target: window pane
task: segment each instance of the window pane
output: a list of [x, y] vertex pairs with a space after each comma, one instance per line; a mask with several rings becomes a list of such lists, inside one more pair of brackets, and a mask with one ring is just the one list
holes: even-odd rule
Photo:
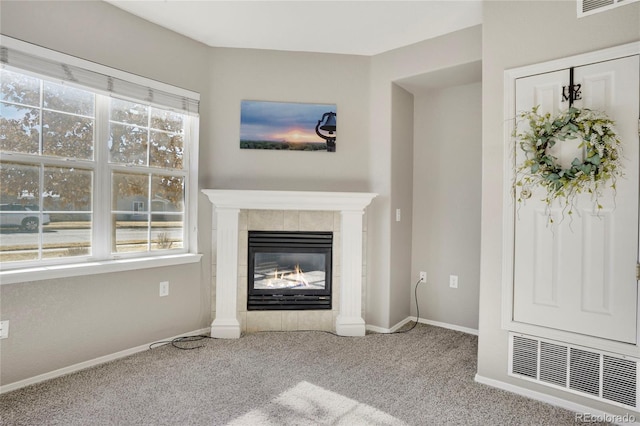
[[153, 175], [151, 180], [153, 197], [151, 201], [152, 214], [151, 235], [152, 241], [151, 250], [156, 250], [179, 249], [183, 247], [183, 223], [184, 217], [182, 213], [184, 210], [184, 178], [177, 176], [167, 176]]
[[113, 215], [115, 225], [115, 236], [114, 240], [115, 244], [113, 251], [118, 253], [148, 251], [149, 243], [149, 229], [148, 214], [137, 213], [121, 214]]
[[0, 262], [10, 262], [39, 259], [39, 234], [40, 222], [48, 223], [49, 219], [48, 215], [43, 215], [39, 210], [39, 166], [5, 162], [0, 164], [0, 197], [1, 201], [0, 206]]
[[93, 136], [94, 120], [92, 119], [67, 114], [48, 111], [43, 111], [43, 154], [69, 158], [93, 159]]
[[43, 258], [72, 257], [91, 255], [92, 201], [92, 191], [93, 171], [84, 169], [56, 167], [44, 167], [43, 206], [46, 214], [50, 215], [50, 223], [44, 228], [43, 239]]
[[117, 99], [111, 99], [110, 121], [113, 121], [123, 123], [132, 124], [145, 127], [148, 126], [148, 112], [149, 106], [144, 105]]
[[[3, 226], [0, 229], [0, 262], [17, 262], [21, 261], [34, 260], [38, 259], [39, 253], [39, 234], [25, 231], [19, 227], [11, 226]], [[0, 222], [6, 223], [7, 216], [5, 210], [0, 210]]]
[[0, 100], [32, 106], [40, 107], [40, 79], [2, 69], [0, 72]]
[[153, 175], [151, 183], [152, 185], [152, 209], [153, 213], [166, 212], [184, 212], [184, 178], [179, 176], [169, 176]]
[[95, 109], [95, 95], [90, 92], [69, 86], [56, 84], [48, 81], [44, 81], [44, 95], [43, 97], [44, 107], [49, 109], [93, 117]]
[[110, 123], [110, 138], [109, 142], [110, 162], [117, 163], [128, 164], [147, 165], [147, 143], [148, 133], [146, 128]]
[[115, 211], [125, 212], [138, 215], [145, 214], [148, 210], [148, 202], [149, 176], [145, 175], [128, 173], [113, 173], [112, 184], [113, 194], [112, 209]]
[[89, 170], [74, 168], [52, 167], [44, 167], [43, 207], [45, 211], [70, 212], [89, 212], [92, 208], [92, 190], [93, 172]]
[[4, 203], [14, 203], [35, 205], [39, 206], [39, 196], [40, 192], [39, 183], [39, 167], [37, 166], [15, 163], [1, 162], [0, 167], [0, 200]]
[[0, 102], [0, 150], [32, 154], [37, 154], [39, 150], [40, 120], [39, 113], [39, 109], [35, 108], [25, 107]]
[[150, 165], [154, 167], [170, 168], [175, 169], [182, 169], [183, 161], [183, 140], [181, 135], [152, 131], [151, 133], [150, 156]]
[[50, 213], [50, 223], [44, 227], [43, 238], [43, 258], [75, 257], [80, 256], [87, 256], [91, 254], [91, 238], [92, 216], [90, 213]]
[[183, 115], [175, 112], [153, 108], [151, 108], [151, 128], [174, 133], [183, 133]]
[[179, 249], [183, 248], [183, 215], [173, 213], [156, 214], [152, 214], [151, 234], [152, 242], [151, 246], [152, 250], [160, 250]]
[[113, 215], [114, 231], [114, 252], [148, 251], [149, 227], [149, 210], [148, 200], [149, 176], [145, 175], [126, 173], [114, 173], [112, 182], [113, 194], [112, 209], [117, 212]]

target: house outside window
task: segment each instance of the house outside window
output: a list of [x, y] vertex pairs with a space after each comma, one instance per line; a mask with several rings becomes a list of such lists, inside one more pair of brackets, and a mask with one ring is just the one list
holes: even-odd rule
[[[116, 93], [82, 85], [68, 74], [84, 75], [85, 70], [64, 70], [70, 81], [13, 65], [10, 61], [3, 61], [0, 71], [0, 267], [7, 269], [53, 264], [194, 252], [194, 241], [190, 241], [189, 221], [194, 221], [196, 182], [192, 158], [197, 152], [197, 114], [169, 105], [133, 97], [142, 93], [153, 95], [152, 89], [130, 84], [133, 94], [127, 95], [125, 85]], [[108, 90], [114, 81], [109, 75], [90, 73], [94, 81], [96, 76], [103, 78]], [[48, 62], [27, 56], [41, 70]]]

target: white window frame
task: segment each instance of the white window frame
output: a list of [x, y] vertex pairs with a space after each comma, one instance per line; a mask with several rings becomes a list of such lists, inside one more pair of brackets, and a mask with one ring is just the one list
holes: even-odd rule
[[[104, 273], [199, 262], [202, 256], [197, 253], [198, 170], [199, 120], [198, 115], [185, 113], [185, 155], [183, 160], [186, 167], [184, 195], [184, 235], [183, 248], [178, 250], [160, 251], [156, 255], [149, 252], [141, 253], [112, 253], [110, 249], [111, 232], [109, 219], [111, 212], [110, 196], [111, 192], [111, 167], [107, 159], [106, 145], [97, 143], [94, 147], [94, 160], [92, 252], [91, 256], [0, 264], [0, 285], [67, 277]], [[198, 101], [200, 97], [198, 93], [166, 84], [27, 43], [0, 34], [0, 45], [54, 61], [67, 64], [100, 74]], [[106, 140], [109, 124], [108, 109], [104, 104], [99, 108], [98, 103], [108, 103], [108, 94], [92, 88], [79, 85], [76, 87], [96, 93], [96, 110], [95, 125], [96, 139]], [[18, 161], [25, 155], [19, 154], [2, 154], [2, 161]], [[51, 81], [57, 81], [45, 75], [40, 75], [9, 66], [8, 68]], [[94, 243], [105, 238], [109, 240], [109, 245]], [[144, 172], [161, 172], [162, 169], [150, 168]], [[140, 98], [130, 100], [140, 102]], [[159, 104], [158, 108], [167, 108]], [[64, 164], [66, 159], [60, 159]], [[63, 82], [70, 85], [74, 83]]]

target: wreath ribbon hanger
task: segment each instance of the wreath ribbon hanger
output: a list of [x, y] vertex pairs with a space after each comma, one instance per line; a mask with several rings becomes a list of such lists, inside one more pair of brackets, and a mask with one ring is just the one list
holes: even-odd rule
[[562, 88], [562, 102], [568, 101], [569, 105], [569, 108], [573, 108], [573, 105], [576, 100], [582, 99], [580, 91], [581, 89], [581, 84], [575, 84], [574, 73], [574, 67], [569, 67], [569, 85]]
[[569, 76], [570, 80], [569, 85], [569, 107], [571, 108], [573, 107], [574, 97], [574, 67], [570, 67], [569, 72]]

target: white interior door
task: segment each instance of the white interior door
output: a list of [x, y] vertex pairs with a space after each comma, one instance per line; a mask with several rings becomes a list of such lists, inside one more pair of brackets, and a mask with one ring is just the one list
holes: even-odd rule
[[[639, 100], [639, 56], [635, 56], [574, 68], [574, 84], [581, 84], [580, 98], [574, 102], [574, 107], [596, 109], [604, 112], [616, 122], [616, 128], [623, 144], [625, 177], [618, 179], [616, 195], [610, 188], [599, 201], [604, 208], [594, 213], [591, 195], [580, 195], [573, 213], [569, 218], [559, 205], [553, 205], [550, 212], [555, 222], [549, 226], [543, 188], [531, 188], [532, 195], [525, 204], [515, 206], [514, 299], [513, 316], [515, 321], [629, 343], [636, 343], [637, 332], [638, 292], [636, 274], [636, 266], [638, 259], [638, 231], [639, 151], [638, 146]], [[516, 112], [529, 110], [536, 105], [540, 105], [539, 112], [555, 114], [568, 107], [568, 102], [562, 102], [563, 86], [569, 86], [569, 69], [518, 79], [516, 83]], [[577, 147], [567, 142], [554, 153], [561, 161], [574, 159]], [[522, 161], [523, 153], [516, 147], [516, 165]]]

